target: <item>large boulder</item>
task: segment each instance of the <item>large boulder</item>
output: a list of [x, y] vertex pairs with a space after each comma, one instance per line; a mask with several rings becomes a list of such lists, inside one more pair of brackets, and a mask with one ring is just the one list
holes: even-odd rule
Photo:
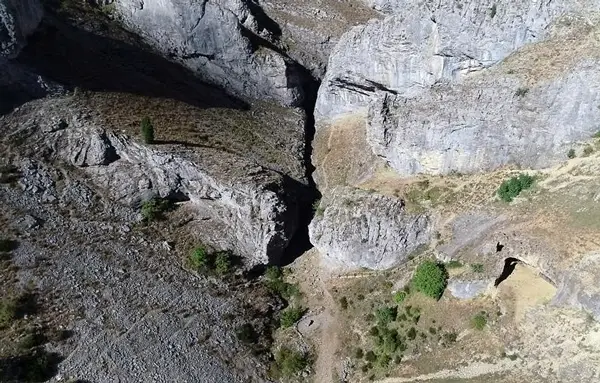
[[26, 42], [26, 37], [36, 29], [43, 15], [43, 10], [39, 0], [0, 0], [0, 60], [2, 60], [2, 56], [10, 58], [14, 58], [19, 52]]
[[382, 270], [401, 264], [413, 252], [429, 242], [431, 234], [431, 223], [428, 215], [408, 213], [402, 200], [358, 189], [339, 187], [327, 194], [321, 201], [314, 218], [309, 227], [309, 234], [312, 243], [332, 266], [345, 269], [365, 268]]
[[184, 0], [147, 0], [142, 2], [137, 0], [123, 0], [114, 4], [123, 23], [141, 36], [163, 54], [193, 70], [206, 81], [220, 86], [228, 91], [239, 95], [257, 99], [271, 99], [286, 105], [299, 106], [303, 99], [302, 83], [303, 79], [299, 66], [275, 48], [270, 41], [272, 32], [256, 13], [256, 6], [245, 0], [204, 0], [200, 1]]

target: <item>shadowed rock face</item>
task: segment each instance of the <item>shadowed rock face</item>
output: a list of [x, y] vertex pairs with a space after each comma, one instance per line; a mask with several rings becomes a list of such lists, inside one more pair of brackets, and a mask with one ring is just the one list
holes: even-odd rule
[[347, 269], [367, 268], [372, 269], [385, 269], [398, 265], [407, 259], [408, 255], [420, 246], [428, 243], [430, 239], [430, 219], [427, 215], [410, 214], [405, 211], [403, 202], [397, 199], [356, 189], [339, 187], [324, 197], [309, 227], [311, 241], [320, 252], [335, 266]]
[[12, 58], [16, 56], [24, 45], [26, 37], [33, 32], [41, 20], [42, 16], [42, 5], [36, 0], [0, 0], [0, 56]]
[[272, 99], [285, 105], [298, 106], [303, 101], [302, 83], [304, 79], [298, 66], [284, 54], [280, 53], [269, 40], [275, 31], [274, 23], [253, 11], [246, 0], [212, 0], [208, 1], [172, 0], [167, 1], [151, 0], [143, 1], [126, 0], [115, 3], [124, 24], [130, 29], [138, 33], [160, 52], [194, 71], [204, 80], [217, 85], [235, 94], [258, 99]]

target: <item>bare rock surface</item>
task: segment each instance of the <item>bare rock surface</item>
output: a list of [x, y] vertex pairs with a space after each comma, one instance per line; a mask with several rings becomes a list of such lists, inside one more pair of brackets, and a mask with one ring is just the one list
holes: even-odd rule
[[286, 105], [300, 105], [304, 97], [302, 86], [303, 79], [299, 66], [273, 46], [271, 42], [274, 33], [272, 23], [264, 19], [263, 11], [254, 3], [246, 0], [212, 0], [192, 1], [171, 0], [167, 1], [151, 0], [142, 2], [129, 0], [114, 3], [123, 23], [130, 29], [139, 34], [164, 55], [191, 69], [206, 81], [217, 85], [230, 92], [250, 98], [274, 100]]
[[419, 246], [427, 244], [430, 238], [430, 219], [427, 215], [411, 214], [406, 212], [402, 201], [377, 194], [356, 189], [339, 187], [327, 194], [321, 201], [314, 218], [309, 227], [311, 241], [323, 256], [336, 266], [346, 269], [368, 268], [373, 269], [385, 269], [399, 264], [406, 260], [410, 253], [417, 250]]

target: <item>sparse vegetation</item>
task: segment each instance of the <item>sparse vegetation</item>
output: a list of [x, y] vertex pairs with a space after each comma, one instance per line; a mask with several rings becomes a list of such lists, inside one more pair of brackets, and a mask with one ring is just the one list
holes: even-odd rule
[[396, 303], [402, 303], [407, 298], [408, 294], [408, 292], [404, 290], [399, 290], [401, 291], [397, 291], [394, 295], [393, 298]]
[[203, 271], [207, 269], [209, 264], [209, 254], [207, 250], [204, 246], [199, 246], [192, 251], [189, 258], [190, 264], [195, 270], [199, 271]]
[[313, 211], [316, 216], [321, 216], [324, 214], [325, 208], [323, 207], [321, 207], [321, 199], [318, 199], [314, 201], [312, 207]]
[[522, 191], [531, 187], [535, 179], [531, 176], [526, 174], [520, 174], [519, 176], [513, 177], [507, 180], [502, 183], [497, 191], [497, 193], [502, 200], [506, 202], [510, 202], [522, 192]]
[[576, 154], [574, 149], [570, 149], [567, 153], [567, 157], [570, 159], [572, 159], [576, 157]]
[[417, 268], [415, 274], [412, 279], [411, 285], [415, 290], [420, 292], [435, 299], [439, 299], [443, 293], [446, 286], [447, 278], [447, 273], [443, 264], [441, 264], [428, 260], [421, 263]]
[[341, 297], [339, 303], [340, 301], [340, 306], [343, 310], [347, 310], [348, 306], [348, 301], [346, 297]]
[[283, 311], [280, 316], [280, 326], [283, 328], [288, 328], [292, 326], [301, 319], [304, 313], [304, 309], [300, 307], [289, 307]]
[[455, 260], [450, 260], [452, 261], [447, 262], [445, 266], [446, 266], [447, 269], [460, 268], [464, 265], [459, 261]]
[[17, 299], [13, 298], [4, 298], [0, 303], [0, 328], [6, 327], [10, 325], [17, 318], [18, 308], [18, 303]]
[[375, 316], [377, 319], [378, 323], [382, 325], [386, 325], [392, 322], [396, 319], [397, 313], [397, 308], [398, 307], [395, 306], [391, 307], [385, 307], [381, 308], [376, 311]]
[[274, 363], [271, 370], [273, 377], [278, 378], [291, 378], [296, 376], [310, 365], [310, 361], [309, 356], [286, 347], [283, 347], [275, 353], [274, 359]]
[[221, 251], [216, 253], [214, 265], [214, 269], [217, 274], [222, 276], [229, 273], [232, 267], [232, 256], [230, 252], [226, 251]]
[[300, 296], [300, 291], [297, 285], [289, 283], [284, 281], [282, 269], [276, 266], [268, 267], [265, 273], [266, 281], [266, 285], [272, 293], [274, 293], [280, 296], [287, 301], [291, 299], [296, 298]]
[[484, 270], [484, 265], [479, 263], [475, 263], [477, 264], [471, 264], [470, 266], [472, 271], [476, 273], [482, 273]]
[[583, 156], [586, 157], [590, 156], [594, 151], [593, 147], [589, 145], [585, 147], [583, 151]]
[[515, 96], [523, 98], [529, 91], [529, 89], [525, 87], [519, 87], [515, 92]]
[[472, 327], [478, 330], [483, 330], [485, 327], [487, 323], [487, 317], [485, 313], [484, 312], [480, 312], [472, 317], [471, 322]]
[[164, 213], [171, 208], [171, 204], [169, 200], [158, 198], [153, 198], [143, 202], [141, 206], [141, 212], [143, 219], [147, 222], [151, 222], [157, 220], [164, 219]]
[[149, 144], [153, 144], [155, 141], [154, 132], [154, 128], [152, 123], [149, 117], [144, 117], [141, 122], [141, 133], [144, 143]]

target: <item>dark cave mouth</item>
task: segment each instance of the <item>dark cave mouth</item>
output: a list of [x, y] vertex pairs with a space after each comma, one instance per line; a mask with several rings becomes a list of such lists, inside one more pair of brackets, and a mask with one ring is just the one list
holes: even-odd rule
[[515, 269], [517, 264], [522, 263], [522, 261], [518, 259], [513, 257], [508, 257], [510, 258], [506, 258], [504, 262], [504, 266], [502, 272], [498, 278], [497, 277], [494, 283], [494, 287], [496, 287], [510, 276]]

